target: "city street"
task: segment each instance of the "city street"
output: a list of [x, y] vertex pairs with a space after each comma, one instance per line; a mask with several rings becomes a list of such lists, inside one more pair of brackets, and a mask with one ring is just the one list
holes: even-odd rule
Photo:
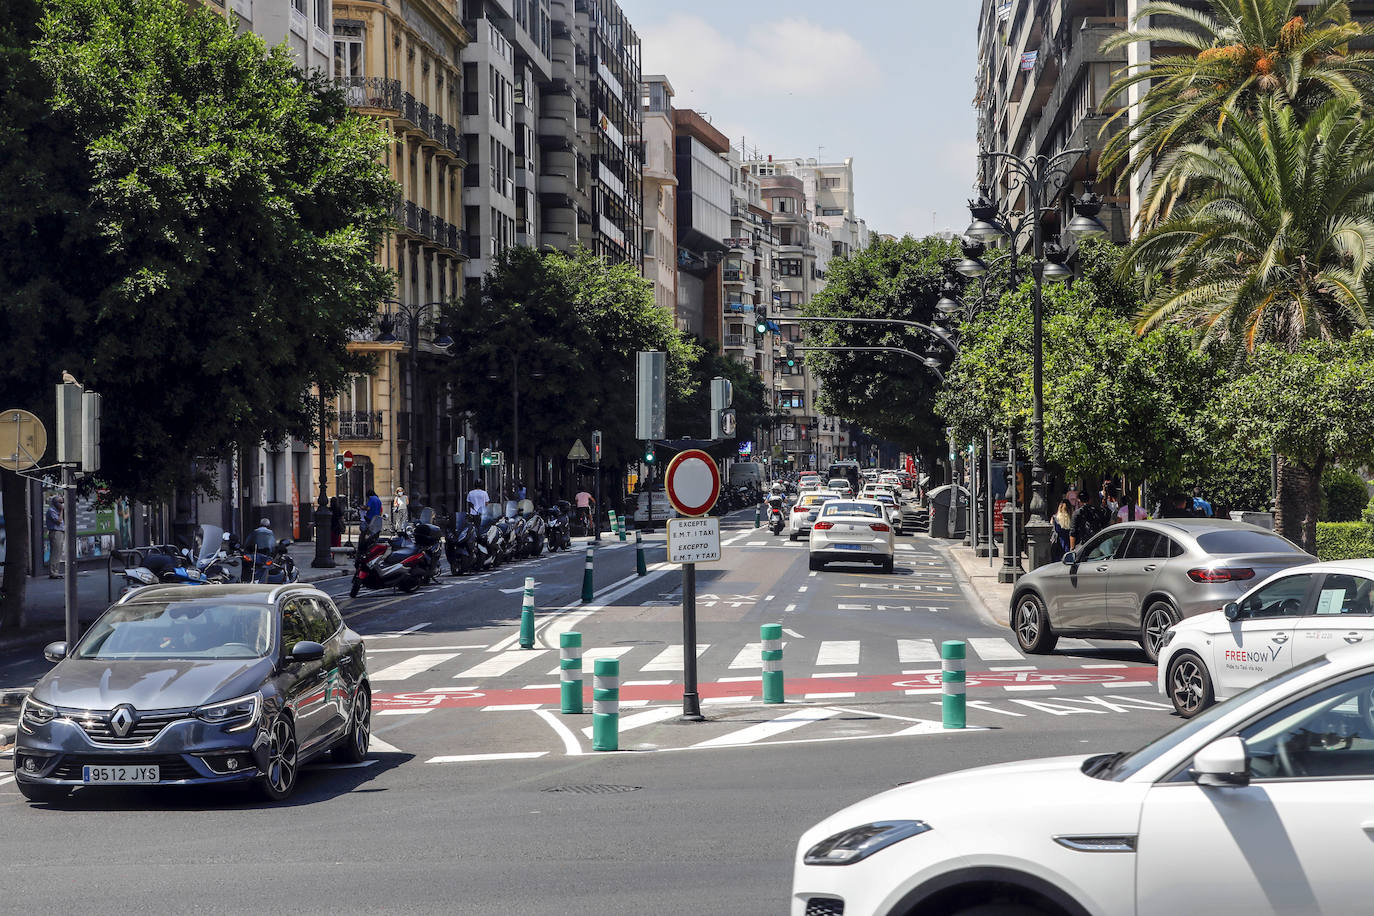
[[[634, 541], [603, 540], [595, 555], [596, 600], [580, 603], [584, 548], [402, 595], [384, 591], [348, 599], [346, 578], [321, 582], [366, 641], [375, 707], [372, 753], [363, 765], [311, 767], [284, 813], [304, 819], [299, 834], [269, 808], [238, 795], [184, 790], [78, 791], [61, 811], [27, 804], [0, 775], [0, 805], [11, 832], [12, 890], [27, 897], [61, 882], [70, 912], [108, 911], [111, 898], [130, 909], [167, 909], [192, 885], [208, 911], [325, 912], [338, 903], [399, 912], [531, 913], [680, 912], [733, 914], [785, 911], [795, 839], [821, 816], [888, 786], [955, 769], [1005, 760], [1134, 747], [1178, 722], [1153, 687], [1154, 670], [1132, 644], [1064, 639], [1054, 656], [1024, 658], [1006, 628], [972, 604], [944, 544], [922, 536], [900, 538], [894, 576], [859, 566], [808, 572], [805, 546], [754, 528], [750, 511], [725, 520], [723, 562], [697, 568], [700, 691], [706, 723], [680, 723], [682, 673], [681, 568], [664, 563], [662, 534], [648, 538], [648, 576], [636, 576]], [[592, 751], [590, 704], [593, 659], [612, 657], [621, 663], [621, 752]], [[968, 641], [968, 730], [949, 733], [940, 727], [939, 643], [954, 637]], [[587, 715], [559, 713], [558, 633], [583, 633]], [[783, 625], [787, 704], [761, 704], [759, 625]], [[539, 614], [535, 649], [518, 648], [518, 622], [525, 576], [535, 576]], [[35, 650], [30, 658], [0, 659], [0, 687], [23, 687], [47, 669]], [[286, 900], [243, 883], [243, 872], [289, 880], [299, 892]], [[80, 883], [63, 878], [80, 867]]]

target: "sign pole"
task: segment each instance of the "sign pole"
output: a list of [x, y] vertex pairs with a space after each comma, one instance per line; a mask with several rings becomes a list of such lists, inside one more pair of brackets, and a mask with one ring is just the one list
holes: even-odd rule
[[683, 721], [704, 721], [700, 708], [697, 679], [696, 588], [695, 563], [685, 563], [683, 567], [683, 621], [684, 643], [684, 670]]

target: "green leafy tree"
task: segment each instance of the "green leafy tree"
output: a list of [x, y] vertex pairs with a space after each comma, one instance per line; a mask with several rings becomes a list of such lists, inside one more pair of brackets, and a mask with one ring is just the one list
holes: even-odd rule
[[[1257, 100], [1267, 99], [1308, 112], [1335, 97], [1357, 102], [1374, 99], [1374, 53], [1350, 49], [1347, 44], [1370, 34], [1372, 27], [1353, 22], [1347, 0], [1211, 0], [1200, 7], [1178, 2], [1147, 2], [1136, 12], [1135, 26], [1104, 41], [1102, 49], [1110, 50], [1136, 43], [1156, 43], [1179, 51], [1149, 59], [1137, 67], [1124, 69], [1107, 91], [1107, 102], [1123, 101], [1132, 87], [1148, 87], [1135, 107], [1134, 130], [1114, 133], [1105, 146], [1101, 170], [1126, 175], [1165, 159], [1174, 150], [1191, 142], [1205, 127], [1225, 120], [1233, 109], [1253, 111]], [[1168, 199], [1160, 197], [1143, 212], [1147, 223], [1163, 211]], [[1132, 106], [1126, 106], [1108, 124], [1127, 116]]]
[[1256, 348], [1250, 370], [1223, 388], [1216, 403], [1213, 422], [1233, 438], [1279, 453], [1279, 495], [1276, 511], [1276, 528], [1285, 536], [1315, 553], [1316, 526], [1322, 502], [1322, 475], [1334, 462], [1356, 467], [1374, 460], [1374, 439], [1368, 433], [1374, 426], [1374, 332], [1360, 332], [1348, 341], [1308, 341], [1292, 350], [1270, 345]]
[[689, 392], [677, 391], [677, 397], [670, 397], [667, 431], [668, 437], [708, 438], [710, 433], [710, 381], [715, 378], [724, 378], [732, 383], [732, 406], [736, 413], [738, 441], [752, 439], [757, 429], [768, 427], [770, 416], [767, 400], [767, 392], [759, 376], [751, 367], [731, 357], [704, 351], [692, 370], [693, 384]]
[[1370, 499], [1368, 486], [1363, 477], [1344, 467], [1334, 466], [1326, 469], [1322, 476], [1322, 505], [1320, 521], [1341, 522], [1361, 521], [1362, 514]]
[[1202, 343], [1217, 339], [1252, 347], [1263, 341], [1291, 347], [1304, 339], [1342, 337], [1369, 324], [1367, 274], [1374, 251], [1374, 123], [1363, 119], [1348, 103], [1333, 101], [1302, 123], [1291, 109], [1265, 100], [1257, 116], [1235, 111], [1223, 130], [1208, 125], [1201, 140], [1182, 149], [1154, 187], [1173, 187], [1184, 197], [1169, 218], [1137, 240], [1124, 267], [1158, 277], [1140, 320], [1144, 330], [1172, 323], [1196, 331]]
[[[806, 351], [806, 363], [822, 382], [821, 410], [858, 425], [873, 435], [929, 456], [943, 452], [943, 427], [933, 408], [939, 385], [936, 375], [913, 358], [897, 353]], [[811, 299], [804, 313], [813, 316], [887, 318], [932, 323], [943, 284], [956, 278], [949, 261], [959, 252], [957, 244], [934, 237], [917, 240], [909, 236], [893, 241], [881, 240], [849, 257], [830, 260], [826, 288]], [[887, 346], [903, 348], [923, 355], [933, 338], [915, 329], [883, 325], [809, 323], [806, 346]]]
[[[392, 280], [373, 260], [386, 228], [394, 187], [379, 160], [386, 138], [372, 122], [352, 115], [341, 94], [321, 78], [302, 76], [285, 48], [267, 50], [253, 34], [237, 35], [224, 19], [176, 0], [15, 0], [0, 11], [6, 106], [0, 112], [0, 229], [0, 338], [12, 344], [0, 374], [0, 402], [51, 416], [52, 388], [64, 368], [104, 396], [102, 475], [113, 492], [147, 499], [189, 484], [193, 459], [225, 457], [237, 443], [309, 435], [317, 419], [312, 385], [331, 389], [367, 365], [345, 351], [351, 333], [367, 327]], [[4, 627], [19, 624], [23, 598], [22, 566], [6, 567]], [[6, 477], [7, 521], [20, 531], [26, 523], [21, 484]]]

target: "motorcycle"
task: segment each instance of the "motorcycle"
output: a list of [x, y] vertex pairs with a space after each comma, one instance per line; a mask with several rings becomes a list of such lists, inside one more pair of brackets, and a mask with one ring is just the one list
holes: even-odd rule
[[768, 496], [768, 519], [770, 531], [775, 535], [781, 535], [786, 527], [785, 500], [781, 493]]
[[480, 550], [484, 553], [484, 567], [495, 568], [508, 558], [507, 534], [508, 528], [499, 508], [494, 503], [488, 503], [483, 509], [480, 517], [478, 537]]
[[450, 520], [449, 525], [444, 537], [446, 556], [452, 576], [463, 575], [481, 568], [485, 561], [485, 546], [478, 538], [478, 528], [480, 524], [480, 516], [470, 513], [456, 513]]
[[520, 538], [519, 542], [521, 555], [528, 557], [536, 557], [542, 555], [547, 538], [547, 522], [543, 516], [535, 510], [534, 504], [529, 498], [517, 502], [517, 517], [521, 524]]
[[554, 505], [546, 508], [542, 513], [546, 524], [548, 545], [551, 552], [555, 552], [561, 549], [571, 549], [570, 514], [571, 505], [566, 501], [560, 500]]
[[399, 532], [389, 539], [381, 537], [381, 518], [374, 518], [364, 535], [355, 557], [355, 571], [350, 588], [350, 597], [356, 597], [362, 588], [375, 590], [393, 587], [404, 593], [413, 592], [422, 584], [435, 578], [438, 572], [438, 560], [442, 531], [434, 525], [422, 522], [416, 525], [413, 532]]
[[299, 572], [287, 549], [295, 542], [289, 538], [283, 538], [269, 549], [260, 544], [243, 550], [239, 558], [242, 565], [240, 581], [264, 584], [274, 584], [293, 583], [298, 580]]

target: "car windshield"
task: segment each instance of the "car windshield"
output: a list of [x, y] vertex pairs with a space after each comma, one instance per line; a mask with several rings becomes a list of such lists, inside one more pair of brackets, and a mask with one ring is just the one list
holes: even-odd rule
[[833, 479], [828, 482], [827, 486], [839, 489], [846, 489], [850, 488], [850, 484], [848, 480], [842, 479]]
[[825, 505], [822, 511], [823, 516], [853, 515], [858, 516], [881, 517], [880, 507], [872, 504], [853, 502], [841, 502], [831, 501]]
[[1209, 726], [1218, 719], [1231, 713], [1238, 705], [1246, 703], [1259, 693], [1298, 677], [1318, 666], [1328, 664], [1328, 660], [1322, 656], [1282, 672], [1243, 691], [1231, 699], [1212, 706], [1174, 730], [1132, 752], [1118, 756], [1108, 766], [1100, 767], [1088, 774], [1098, 778], [1124, 781]]
[[76, 658], [96, 660], [185, 658], [196, 659], [245, 659], [265, 656], [271, 647], [272, 631], [272, 609], [268, 606], [194, 600], [168, 603], [138, 603], [113, 607], [93, 625], [72, 654]]
[[1197, 538], [1198, 547], [1208, 554], [1280, 553], [1299, 554], [1304, 553], [1296, 545], [1279, 535], [1262, 530], [1224, 529], [1201, 534]]

